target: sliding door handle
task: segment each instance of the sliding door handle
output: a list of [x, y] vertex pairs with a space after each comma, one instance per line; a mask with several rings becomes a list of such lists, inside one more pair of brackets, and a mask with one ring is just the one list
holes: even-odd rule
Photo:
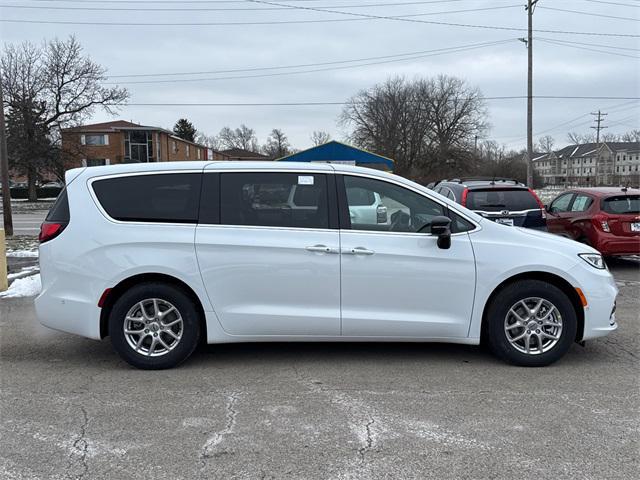
[[327, 254], [334, 253], [338, 253], [338, 249], [331, 248], [325, 245], [316, 245], [312, 246], [307, 246], [305, 249], [310, 252], [325, 253], [329, 253]]
[[350, 249], [343, 251], [343, 253], [346, 253], [356, 255], [372, 255], [376, 253], [372, 250], [367, 249], [362, 247], [357, 247]]

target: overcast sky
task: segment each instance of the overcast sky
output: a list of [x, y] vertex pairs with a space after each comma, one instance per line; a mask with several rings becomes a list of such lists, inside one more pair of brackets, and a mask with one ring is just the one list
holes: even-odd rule
[[[0, 23], [2, 42], [38, 41], [75, 34], [89, 55], [108, 69], [109, 76], [230, 70], [332, 62], [419, 52], [505, 40], [511, 41], [460, 52], [350, 68], [351, 63], [289, 69], [195, 75], [113, 78], [131, 90], [131, 103], [233, 103], [342, 102], [353, 94], [391, 76], [428, 77], [443, 73], [456, 76], [481, 89], [485, 97], [526, 95], [526, 47], [516, 39], [527, 32], [366, 18], [300, 9], [279, 8], [252, 1], [193, 0], [189, 2], [71, 0], [2, 0], [0, 4], [40, 7], [36, 8], [0, 8], [0, 18], [70, 22], [120, 22], [134, 25], [87, 25], [20, 23]], [[631, 35], [623, 37], [534, 32], [541, 40], [534, 43], [535, 95], [640, 97], [640, 0], [540, 0], [534, 15], [534, 29]], [[170, 128], [180, 116], [189, 118], [199, 130], [212, 135], [225, 126], [237, 127], [241, 122], [255, 129], [262, 143], [272, 128], [282, 128], [296, 148], [308, 147], [312, 130], [326, 130], [339, 140], [346, 134], [336, 125], [341, 106], [291, 106], [157, 107], [129, 105], [116, 118]], [[421, 21], [526, 28], [525, 0], [289, 0], [276, 3], [379, 16], [417, 15], [409, 18]], [[606, 117], [607, 132], [621, 132], [640, 127], [640, 101], [623, 100], [537, 99], [534, 104], [534, 133], [554, 135], [557, 147], [566, 144], [566, 131], [588, 132], [593, 118], [587, 114], [600, 109], [610, 114]], [[516, 148], [526, 145], [526, 99], [488, 100], [492, 139]], [[275, 22], [341, 19], [333, 23], [237, 25], [242, 22]], [[321, 69], [325, 71], [263, 77], [254, 75]], [[91, 8], [112, 10], [56, 10], [43, 7]], [[175, 25], [179, 23], [237, 23], [233, 25]], [[113, 118], [97, 110], [94, 121], [104, 121]], [[175, 80], [170, 83], [125, 84], [141, 81]], [[478, 11], [438, 14], [445, 11], [474, 9]], [[218, 77], [251, 76], [255, 77], [211, 80]], [[360, 62], [367, 63], [394, 60], [398, 57]], [[578, 44], [547, 43], [549, 39]], [[203, 81], [177, 82], [189, 78]]]

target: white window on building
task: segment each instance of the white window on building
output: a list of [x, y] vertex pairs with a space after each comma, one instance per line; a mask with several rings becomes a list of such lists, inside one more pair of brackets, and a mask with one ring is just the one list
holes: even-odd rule
[[109, 145], [109, 134], [82, 134], [81, 137], [81, 145], [90, 145], [94, 146]]
[[200, 160], [201, 160], [201, 149], [197, 148], [196, 151], [197, 155], [197, 159]]
[[178, 146], [176, 141], [174, 139], [172, 142], [172, 150], [175, 155], [178, 151]]
[[186, 145], [186, 157], [189, 158], [190, 154], [190, 145]]

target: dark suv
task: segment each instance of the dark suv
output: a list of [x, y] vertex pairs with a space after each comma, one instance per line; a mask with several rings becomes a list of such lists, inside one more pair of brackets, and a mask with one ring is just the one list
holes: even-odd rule
[[546, 214], [544, 206], [535, 193], [517, 180], [502, 178], [488, 178], [474, 177], [443, 180], [434, 184], [431, 188], [438, 193], [451, 199], [480, 215], [501, 224], [538, 229], [546, 231]]

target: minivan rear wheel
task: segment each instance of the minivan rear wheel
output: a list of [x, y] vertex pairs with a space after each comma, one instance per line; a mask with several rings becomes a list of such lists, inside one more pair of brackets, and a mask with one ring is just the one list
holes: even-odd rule
[[572, 302], [562, 290], [552, 284], [538, 280], [521, 280], [508, 285], [494, 297], [487, 312], [488, 344], [493, 353], [507, 362], [522, 366], [545, 366], [557, 361], [568, 351], [576, 336], [577, 318]]
[[193, 352], [198, 344], [201, 332], [199, 314], [190, 297], [180, 289], [171, 285], [156, 282], [139, 284], [130, 288], [116, 300], [109, 316], [109, 333], [113, 347], [126, 362], [140, 369], [162, 369], [174, 367], [187, 359]]

